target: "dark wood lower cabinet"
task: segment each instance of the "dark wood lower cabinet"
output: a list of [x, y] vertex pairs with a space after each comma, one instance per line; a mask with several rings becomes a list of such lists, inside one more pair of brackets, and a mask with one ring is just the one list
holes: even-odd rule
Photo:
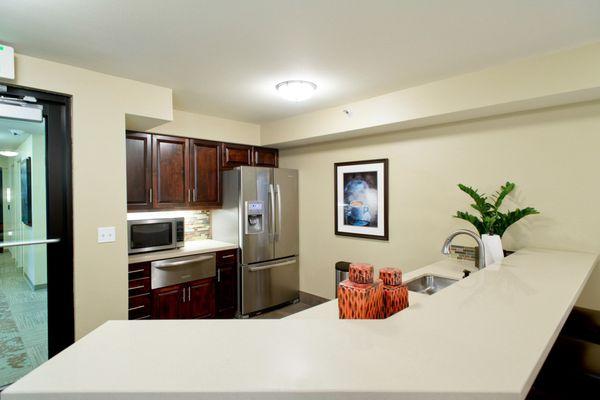
[[237, 310], [238, 253], [237, 249], [216, 252], [216, 277], [198, 280], [151, 290], [151, 266], [149, 262], [129, 264], [129, 319], [195, 319], [216, 318], [227, 319], [234, 318]]
[[180, 314], [182, 313], [180, 309], [184, 303], [182, 300], [182, 296], [184, 296], [183, 289], [180, 284], [153, 290], [152, 293], [152, 319], [178, 319]]
[[216, 288], [216, 318], [227, 319], [234, 318], [237, 310], [237, 249], [225, 251], [217, 252], [217, 257], [216, 264], [217, 269]]
[[214, 318], [215, 314], [215, 305], [214, 282], [213, 278], [200, 280], [194, 281], [153, 290], [152, 293], [152, 319], [185, 319]]
[[150, 288], [150, 263], [142, 263], [130, 264], [128, 268], [128, 292], [129, 296], [128, 303], [128, 317], [130, 320], [141, 319], [150, 319], [152, 312], [152, 306]]
[[212, 279], [207, 279], [193, 282], [189, 284], [188, 289], [188, 318], [196, 319], [205, 318], [214, 318], [215, 314], [215, 287]]

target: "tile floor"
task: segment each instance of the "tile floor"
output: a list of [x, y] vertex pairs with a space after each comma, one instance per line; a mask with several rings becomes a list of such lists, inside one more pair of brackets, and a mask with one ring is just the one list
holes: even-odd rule
[[299, 303], [289, 305], [282, 308], [278, 309], [253, 317], [253, 319], [280, 319], [296, 313], [307, 309], [311, 307], [310, 305], [303, 303], [299, 302]]
[[42, 363], [47, 360], [47, 289], [32, 290], [25, 278], [22, 269], [17, 267], [9, 252], [0, 253], [0, 388], [13, 382]]

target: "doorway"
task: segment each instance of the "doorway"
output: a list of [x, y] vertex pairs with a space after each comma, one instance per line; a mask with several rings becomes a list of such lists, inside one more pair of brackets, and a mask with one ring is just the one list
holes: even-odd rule
[[0, 91], [0, 250], [0, 327], [0, 388], [9, 385], [74, 342], [72, 214], [70, 117], [70, 97], [14, 87], [7, 87], [4, 92]]

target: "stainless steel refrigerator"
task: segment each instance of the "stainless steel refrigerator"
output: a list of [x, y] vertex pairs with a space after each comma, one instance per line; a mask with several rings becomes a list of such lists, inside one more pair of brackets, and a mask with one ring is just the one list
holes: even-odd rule
[[271, 307], [297, 300], [299, 295], [299, 263], [298, 170], [278, 168], [248, 167], [243, 166], [223, 173], [223, 208], [212, 213], [212, 230], [214, 239], [237, 244], [242, 249], [238, 274], [238, 313], [243, 317]]

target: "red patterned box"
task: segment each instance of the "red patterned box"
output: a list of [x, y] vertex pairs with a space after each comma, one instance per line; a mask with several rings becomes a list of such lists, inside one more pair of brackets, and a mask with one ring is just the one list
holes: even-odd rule
[[379, 269], [379, 279], [383, 280], [384, 285], [397, 286], [402, 284], [402, 271], [398, 268], [387, 267]]
[[361, 284], [345, 280], [340, 283], [338, 289], [339, 319], [380, 319], [384, 317], [383, 288], [383, 284], [381, 280], [377, 280], [372, 283]]
[[409, 306], [408, 291], [406, 286], [387, 286], [387, 285], [383, 287], [384, 311], [384, 319], [408, 307]]
[[373, 283], [374, 269], [371, 264], [361, 263], [352, 263], [349, 267], [349, 280], [354, 283], [367, 284]]

